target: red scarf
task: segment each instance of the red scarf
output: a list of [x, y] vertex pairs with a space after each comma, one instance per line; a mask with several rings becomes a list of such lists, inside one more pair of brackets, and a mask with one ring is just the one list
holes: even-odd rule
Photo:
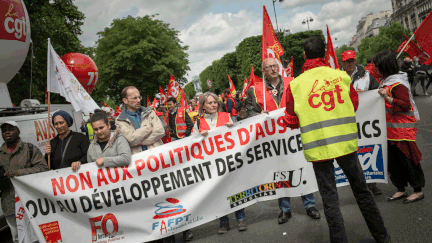
[[301, 73], [303, 73], [308, 70], [318, 67], [325, 66], [329, 66], [325, 61], [323, 58], [317, 58], [313, 59], [307, 59], [304, 64], [302, 68]]

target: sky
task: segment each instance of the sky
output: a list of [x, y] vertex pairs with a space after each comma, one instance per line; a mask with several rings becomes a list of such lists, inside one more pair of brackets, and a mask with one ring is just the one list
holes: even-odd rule
[[[266, 7], [274, 27], [276, 28], [275, 14], [272, 0], [151, 0], [75, 0], [74, 3], [86, 17], [84, 24], [81, 28], [84, 33], [79, 37], [84, 46], [94, 46], [98, 38], [97, 33], [110, 25], [114, 19], [130, 16], [141, 17], [146, 15], [159, 14], [156, 18], [168, 23], [173, 28], [179, 31], [179, 37], [183, 45], [188, 45], [190, 49], [187, 50], [190, 70], [185, 77], [191, 82], [193, 75], [198, 75], [214, 61], [220, 59], [224, 54], [235, 51], [236, 46], [245, 38], [262, 34], [262, 5]], [[276, 0], [274, 4], [279, 29], [285, 30], [289, 29], [293, 33], [307, 30], [309, 26], [301, 24], [306, 17], [314, 20], [309, 24], [310, 30], [322, 30], [326, 36], [326, 24], [328, 24], [335, 48], [344, 44], [348, 44], [356, 31], [356, 27], [360, 19], [368, 14], [392, 9], [390, 0], [287, 0], [280, 2]]]

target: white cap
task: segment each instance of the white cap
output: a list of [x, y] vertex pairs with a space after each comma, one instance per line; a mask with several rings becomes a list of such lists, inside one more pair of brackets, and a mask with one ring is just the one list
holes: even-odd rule
[[6, 121], [2, 123], [1, 122], [0, 128], [4, 127], [3, 126], [3, 125], [8, 124], [18, 128], [19, 130], [19, 128], [18, 124], [14, 121]]

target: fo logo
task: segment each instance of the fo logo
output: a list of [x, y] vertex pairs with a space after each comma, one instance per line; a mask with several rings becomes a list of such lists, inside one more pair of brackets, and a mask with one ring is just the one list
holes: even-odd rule
[[166, 218], [181, 214], [187, 211], [185, 210], [187, 209], [183, 209], [183, 206], [178, 204], [180, 202], [178, 199], [172, 198], [168, 198], [167, 197], [166, 202], [161, 202], [156, 204], [155, 206], [159, 208], [155, 211], [155, 217], [154, 215], [153, 219], [159, 219]]

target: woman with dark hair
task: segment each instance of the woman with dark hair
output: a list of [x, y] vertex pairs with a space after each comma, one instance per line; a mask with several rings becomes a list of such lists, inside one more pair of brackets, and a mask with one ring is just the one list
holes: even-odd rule
[[[393, 201], [405, 198], [403, 203], [409, 203], [421, 200], [424, 196], [422, 189], [425, 185], [424, 173], [420, 164], [421, 158], [421, 153], [416, 144], [416, 135], [417, 131], [416, 124], [419, 119], [419, 114], [411, 93], [407, 74], [399, 71], [399, 67], [394, 53], [390, 51], [383, 51], [374, 57], [374, 62], [377, 72], [383, 76], [378, 92], [385, 100], [388, 147], [388, 170], [391, 180], [397, 191], [393, 196], [388, 198], [388, 201]], [[414, 193], [407, 197], [406, 187], [410, 184], [414, 189]]]
[[[200, 134], [207, 137], [209, 130], [225, 125], [229, 127], [233, 126], [233, 123], [229, 114], [225, 112], [219, 112], [220, 105], [218, 101], [218, 97], [214, 93], [206, 92], [200, 97], [199, 102], [200, 106], [199, 109], [199, 115], [200, 117], [197, 121], [194, 126], [193, 133], [195, 136]], [[246, 219], [244, 209], [240, 209], [235, 212], [236, 217], [238, 222], [239, 231], [243, 231], [247, 230], [247, 225], [244, 219]], [[218, 230], [218, 234], [225, 234], [230, 228], [229, 223], [229, 219], [226, 215], [220, 218], [220, 226]]]
[[83, 134], [69, 130], [73, 123], [73, 119], [66, 111], [60, 110], [54, 113], [52, 117], [52, 123], [57, 132], [57, 136], [50, 140], [50, 144], [45, 146], [45, 158], [48, 162], [48, 155], [50, 155], [50, 169], [58, 169], [71, 167], [74, 172], [79, 169], [81, 164], [87, 163], [87, 153], [90, 143], [88, 138]]

